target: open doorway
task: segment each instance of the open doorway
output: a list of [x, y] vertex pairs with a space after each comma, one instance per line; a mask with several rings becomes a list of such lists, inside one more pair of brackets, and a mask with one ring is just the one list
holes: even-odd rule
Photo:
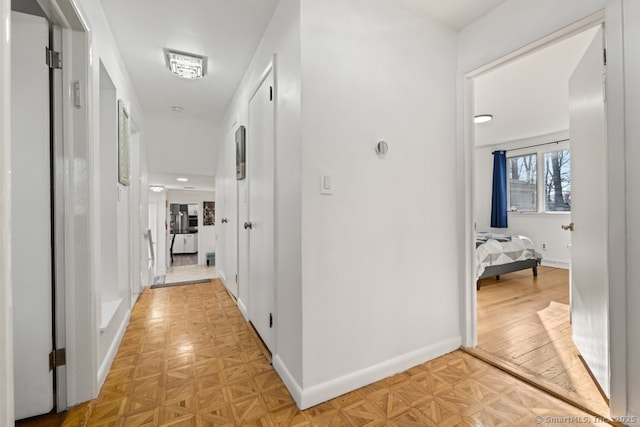
[[[477, 313], [477, 351], [483, 356], [554, 393], [570, 399], [580, 406], [600, 415], [608, 416], [608, 378], [599, 382], [593, 380], [594, 371], [609, 360], [586, 362], [574, 342], [580, 342], [571, 315], [582, 302], [576, 302], [570, 272], [572, 235], [567, 229], [574, 219], [572, 189], [577, 169], [587, 167], [571, 158], [575, 147], [573, 122], [570, 118], [570, 81], [596, 38], [602, 39], [600, 22], [574, 34], [562, 37], [550, 44], [474, 76], [474, 115], [492, 115], [494, 120], [476, 124], [474, 141], [475, 177], [475, 218], [477, 226], [477, 277], [481, 277], [476, 295]], [[500, 214], [496, 214], [496, 198], [493, 186], [496, 152], [502, 155], [503, 168], [506, 202]], [[607, 263], [605, 256], [598, 262]]]

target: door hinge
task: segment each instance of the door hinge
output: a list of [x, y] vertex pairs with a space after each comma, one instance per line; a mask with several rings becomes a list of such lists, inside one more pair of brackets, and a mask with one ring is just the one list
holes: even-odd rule
[[62, 54], [63, 53], [54, 51], [46, 46], [46, 64], [52, 69], [62, 69]]
[[273, 317], [271, 312], [269, 315], [269, 327], [272, 328], [273, 326]]
[[238, 283], [238, 274], [236, 274], [235, 277], [235, 283]]
[[63, 349], [57, 349], [52, 351], [49, 355], [49, 371], [53, 370], [53, 368], [66, 365], [66, 349], [62, 348]]
[[606, 48], [604, 49], [603, 50], [603, 62], [606, 67], [607, 64], [607, 52]]
[[270, 86], [270, 91], [269, 100], [272, 101], [273, 101], [273, 88], [274, 87]]

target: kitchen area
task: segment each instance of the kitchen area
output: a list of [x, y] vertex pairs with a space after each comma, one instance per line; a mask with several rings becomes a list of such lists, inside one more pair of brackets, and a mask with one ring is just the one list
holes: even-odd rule
[[198, 204], [185, 204], [171, 203], [169, 207], [170, 255], [170, 261], [172, 266], [177, 266], [197, 264], [198, 244]]

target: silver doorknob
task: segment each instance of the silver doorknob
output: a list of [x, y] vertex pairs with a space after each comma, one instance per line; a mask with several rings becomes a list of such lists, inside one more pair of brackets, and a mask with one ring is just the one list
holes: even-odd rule
[[227, 223], [228, 221], [228, 219], [226, 218], [222, 218], [221, 221], [221, 223]]
[[561, 225], [561, 227], [563, 230], [574, 231], [574, 223], [572, 222], [568, 225]]
[[252, 223], [250, 222], [245, 222], [244, 224], [244, 228], [245, 230], [248, 229], [252, 229]]

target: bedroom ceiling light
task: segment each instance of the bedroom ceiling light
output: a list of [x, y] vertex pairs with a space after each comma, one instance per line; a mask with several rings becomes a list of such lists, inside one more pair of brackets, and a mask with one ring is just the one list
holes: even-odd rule
[[207, 57], [183, 52], [164, 49], [167, 67], [173, 74], [179, 77], [187, 79], [197, 79], [205, 76], [207, 69]]
[[183, 177], [179, 177], [175, 179], [178, 181], [181, 182], [188, 182], [188, 178]]
[[493, 120], [493, 116], [489, 114], [481, 114], [483, 115], [478, 115], [474, 117], [474, 124], [483, 123]]
[[150, 188], [151, 191], [156, 192], [161, 192], [165, 189], [164, 188], [163, 186], [155, 185], [151, 185]]

